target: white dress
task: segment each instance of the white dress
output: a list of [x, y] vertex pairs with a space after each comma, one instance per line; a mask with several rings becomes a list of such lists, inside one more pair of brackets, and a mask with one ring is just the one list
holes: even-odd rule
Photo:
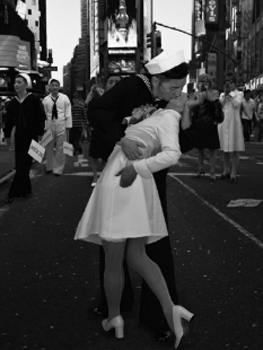
[[[133, 162], [128, 160], [124, 154], [121, 147], [116, 145], [95, 187], [80, 221], [74, 238], [100, 244], [102, 239], [110, 241], [122, 241], [129, 238], [146, 237], [146, 244], [152, 243], [168, 235], [167, 229], [155, 182], [152, 173], [177, 163], [181, 155], [178, 138], [180, 114], [172, 110], [159, 110], [150, 117], [139, 123], [131, 126], [126, 129], [126, 137], [135, 140], [140, 141], [146, 145], [146, 148], [142, 148], [143, 154], [142, 159]], [[126, 188], [120, 187], [120, 177], [115, 175], [123, 168], [132, 163], [137, 173], [137, 177], [132, 185]]]
[[240, 114], [240, 108], [243, 98], [243, 93], [235, 89], [233, 96], [226, 98], [224, 92], [220, 96], [220, 101], [223, 106], [224, 116], [224, 121], [218, 125], [218, 130], [221, 150], [225, 152], [244, 151], [245, 147], [242, 124]]

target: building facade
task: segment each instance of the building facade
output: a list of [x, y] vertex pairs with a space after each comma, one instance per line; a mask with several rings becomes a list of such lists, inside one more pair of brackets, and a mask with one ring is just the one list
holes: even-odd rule
[[222, 90], [223, 86], [225, 69], [225, 60], [226, 56], [225, 47], [226, 40], [225, 39], [226, 7], [226, 2], [219, 0], [194, 0], [193, 26], [192, 55], [190, 83], [196, 88], [195, 83], [201, 73], [207, 72], [212, 76], [214, 83], [217, 89]]

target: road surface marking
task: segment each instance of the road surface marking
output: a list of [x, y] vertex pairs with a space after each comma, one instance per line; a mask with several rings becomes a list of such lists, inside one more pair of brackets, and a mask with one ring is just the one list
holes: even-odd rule
[[[79, 172], [75, 173], [67, 173], [63, 174], [65, 177], [65, 175], [68, 176], [93, 176], [93, 172]], [[100, 173], [102, 172], [97, 172], [98, 175], [102, 174]]]
[[223, 213], [218, 209], [210, 203], [203, 198], [189, 186], [187, 185], [173, 174], [168, 174], [172, 177], [189, 191], [197, 197], [200, 201], [211, 209], [220, 216], [226, 221], [236, 228], [236, 229], [254, 242], [262, 249], [263, 249], [263, 243], [252, 234], [236, 222]]

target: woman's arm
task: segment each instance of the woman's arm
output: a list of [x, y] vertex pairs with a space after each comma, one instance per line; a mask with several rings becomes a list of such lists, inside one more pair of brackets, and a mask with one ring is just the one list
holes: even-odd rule
[[177, 112], [170, 110], [166, 110], [165, 115], [162, 120], [158, 126], [157, 131], [157, 136], [160, 143], [161, 151], [154, 156], [149, 158], [136, 161], [133, 165], [137, 173], [141, 176], [145, 178], [150, 178], [153, 173], [168, 167], [177, 163], [181, 155], [178, 135], [179, 133], [179, 122], [180, 116]]
[[180, 115], [176, 112], [172, 110], [167, 110], [165, 115], [159, 125], [157, 129], [157, 134], [160, 144], [162, 150], [157, 155], [144, 159], [136, 161], [131, 165], [126, 167], [116, 174], [116, 176], [120, 176], [120, 187], [128, 187], [132, 185], [138, 174], [142, 177], [147, 179], [151, 177], [153, 173], [170, 166], [176, 164], [179, 159], [181, 155], [178, 136], [179, 132], [179, 123]]

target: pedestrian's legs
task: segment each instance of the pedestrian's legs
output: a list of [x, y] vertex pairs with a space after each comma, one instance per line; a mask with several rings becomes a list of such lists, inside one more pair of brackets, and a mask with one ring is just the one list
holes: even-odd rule
[[98, 159], [92, 158], [91, 158], [91, 165], [93, 173], [93, 178], [92, 185], [95, 184], [96, 184], [98, 178], [97, 173], [98, 163]]
[[244, 137], [245, 141], [249, 141], [250, 139], [250, 125], [249, 120], [245, 119], [242, 119], [243, 129]]
[[123, 287], [123, 269], [122, 269], [125, 246], [126, 242], [121, 242], [115, 243], [103, 240], [102, 242], [105, 253], [105, 265], [104, 282], [105, 290], [108, 306], [108, 320], [110, 320], [119, 315], [120, 315], [120, 305]]
[[215, 169], [217, 157], [217, 151], [214, 149], [209, 149], [210, 165], [210, 173], [215, 173]]
[[66, 131], [64, 121], [60, 123], [56, 124], [56, 140], [54, 158], [54, 166], [53, 170], [54, 174], [62, 174], [64, 169], [65, 163], [66, 158], [64, 153], [63, 152], [63, 142], [66, 141]]
[[157, 264], [152, 261], [147, 255], [145, 251], [144, 243], [142, 237], [137, 239], [132, 239], [128, 240], [127, 245], [127, 250], [126, 255], [128, 264], [136, 271], [137, 271], [146, 282], [158, 299], [162, 307], [163, 311], [168, 323], [170, 328], [173, 329], [173, 303], [168, 290], [166, 283], [162, 274]]
[[9, 198], [19, 197], [23, 195], [24, 196], [31, 193], [32, 189], [31, 188], [31, 182], [29, 177], [29, 173], [32, 162], [32, 157], [28, 156], [28, 151], [31, 139], [25, 140], [21, 139], [20, 141], [16, 137], [16, 171], [15, 176], [12, 182], [8, 195]]
[[216, 181], [215, 166], [216, 166], [217, 154], [217, 150], [215, 149], [209, 149], [210, 165], [210, 178], [212, 181]]
[[232, 164], [231, 177], [236, 177], [237, 170], [239, 162], [239, 152], [233, 152], [232, 157]]
[[198, 149], [198, 171], [196, 175], [194, 176], [198, 178], [205, 175], [204, 164], [204, 149]]
[[228, 152], [224, 152], [223, 156], [223, 160], [224, 166], [223, 175], [231, 174], [230, 173], [230, 153]]
[[82, 154], [83, 153], [81, 145], [81, 144], [82, 128], [76, 128], [75, 142], [76, 146], [76, 147], [78, 154]]
[[199, 170], [205, 169], [204, 168], [204, 150], [202, 149], [198, 149], [198, 162]]

